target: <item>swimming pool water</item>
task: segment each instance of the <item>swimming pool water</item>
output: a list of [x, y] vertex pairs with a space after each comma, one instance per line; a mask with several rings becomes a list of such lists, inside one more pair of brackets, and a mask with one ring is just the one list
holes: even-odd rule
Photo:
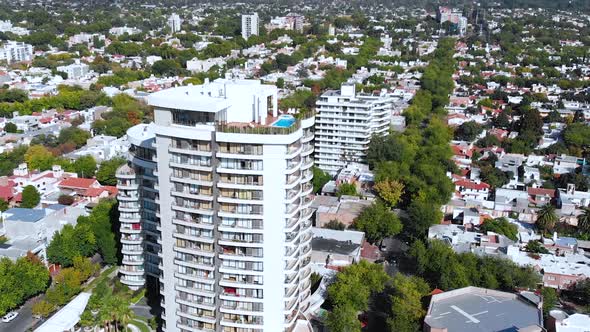
[[274, 127], [280, 127], [287, 128], [291, 126], [292, 126], [296, 119], [288, 117], [290, 118], [280, 118], [280, 119], [271, 125]]

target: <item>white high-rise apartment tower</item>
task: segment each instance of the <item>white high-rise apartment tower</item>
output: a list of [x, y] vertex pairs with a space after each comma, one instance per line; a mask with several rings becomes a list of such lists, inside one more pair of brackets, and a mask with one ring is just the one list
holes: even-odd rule
[[259, 18], [257, 13], [252, 13], [254, 14], [248, 14], [242, 15], [242, 25], [241, 23], [242, 28], [241, 33], [242, 33], [242, 37], [247, 40], [251, 35], [258, 35], [259, 33]]
[[[224, 332], [291, 331], [295, 326], [310, 328], [302, 315], [310, 305], [311, 220], [313, 148], [312, 143], [314, 118], [310, 116], [299, 119], [277, 114], [277, 88], [254, 80], [218, 80], [198, 86], [182, 86], [154, 93], [147, 100], [154, 109], [155, 124], [142, 128], [132, 127], [128, 133], [132, 145], [144, 145], [144, 158], [132, 160], [131, 165], [141, 165], [130, 172], [130, 166], [123, 166], [119, 172], [122, 185], [126, 175], [140, 189], [146, 176], [156, 176], [154, 205], [157, 233], [146, 232], [142, 241], [148, 248], [143, 257], [134, 257], [135, 262], [147, 262], [146, 265], [128, 265], [133, 272], [145, 269], [145, 276], [150, 277], [153, 267], [159, 265], [159, 286], [165, 331], [220, 331]], [[126, 272], [127, 266], [122, 266], [121, 277], [135, 277]], [[159, 257], [157, 265], [151, 263], [152, 251]], [[143, 219], [143, 205], [138, 212]], [[153, 192], [148, 181], [147, 192]]]
[[355, 83], [344, 83], [339, 91], [328, 91], [320, 96], [316, 103], [315, 146], [315, 164], [323, 170], [333, 174], [351, 162], [364, 162], [372, 134], [386, 135], [390, 128], [393, 109], [393, 98], [384, 91], [372, 94], [356, 93]]
[[168, 25], [172, 33], [180, 32], [181, 28], [182, 21], [179, 15], [175, 13], [173, 13], [168, 19]]

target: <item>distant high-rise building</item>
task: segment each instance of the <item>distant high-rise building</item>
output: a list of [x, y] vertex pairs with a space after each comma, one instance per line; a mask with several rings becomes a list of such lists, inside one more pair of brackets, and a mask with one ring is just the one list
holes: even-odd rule
[[316, 104], [315, 143], [315, 164], [323, 170], [333, 174], [351, 162], [364, 162], [372, 134], [384, 135], [388, 133], [391, 123], [392, 113], [394, 109], [393, 98], [384, 91], [377, 93], [356, 93], [355, 83], [344, 83], [339, 91], [328, 91], [320, 96]]
[[162, 318], [166, 332], [210, 331], [233, 332], [293, 331], [297, 327], [310, 332], [309, 325], [303, 316], [310, 304], [311, 220], [313, 148], [313, 117], [278, 116], [277, 87], [262, 84], [257, 80], [236, 80], [220, 79], [198, 86], [182, 86], [154, 93], [148, 97], [148, 102], [154, 109], [155, 124], [132, 127], [127, 133], [131, 144], [129, 164], [119, 168], [119, 179], [123, 266], [120, 271], [123, 283], [138, 287], [158, 269], [155, 286], [161, 295]]
[[287, 15], [287, 19], [290, 23], [292, 31], [293, 30], [299, 32], [303, 32], [304, 16], [299, 14], [293, 13], [291, 13]]
[[259, 34], [259, 28], [258, 26], [259, 22], [259, 18], [257, 13], [252, 13], [254, 14], [248, 14], [242, 15], [242, 37], [247, 40], [250, 36]]
[[175, 13], [173, 13], [168, 19], [168, 25], [172, 33], [180, 32], [181, 28], [182, 21], [179, 15]]

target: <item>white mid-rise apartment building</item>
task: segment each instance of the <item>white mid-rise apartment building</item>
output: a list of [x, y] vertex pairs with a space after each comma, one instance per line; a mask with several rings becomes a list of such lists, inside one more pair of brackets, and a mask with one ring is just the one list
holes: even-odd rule
[[372, 135], [386, 135], [390, 128], [392, 113], [394, 109], [394, 98], [384, 90], [374, 94], [357, 93], [354, 83], [344, 83], [339, 91], [328, 91], [321, 96], [316, 103], [315, 146], [315, 163], [319, 168], [332, 174], [345, 167], [349, 162], [364, 162]]
[[63, 66], [59, 66], [57, 67], [57, 71], [66, 73], [68, 79], [79, 79], [85, 76], [89, 73], [90, 69], [89, 65], [85, 64], [86, 63], [81, 63], [79, 59], [75, 59], [75, 63], [69, 65]]
[[[149, 243], [143, 256], [137, 255], [141, 246], [123, 247], [123, 254], [142, 264], [155, 253], [160, 259], [147, 265], [124, 264], [120, 271], [123, 283], [150, 281], [150, 270], [158, 266], [159, 274], [157, 286], [162, 297], [162, 317], [166, 331], [221, 331], [226, 332], [291, 331], [296, 327], [310, 328], [303, 316], [310, 303], [311, 220], [313, 148], [313, 116], [297, 118], [278, 114], [276, 86], [262, 84], [256, 80], [239, 80], [220, 79], [198, 86], [183, 86], [157, 92], [148, 97], [148, 102], [154, 109], [155, 124], [131, 128], [128, 135], [133, 148], [129, 164], [119, 170], [119, 190], [130, 188], [130, 201], [135, 202], [141, 196], [140, 204], [125, 205], [121, 196], [120, 211], [138, 213], [138, 225], [124, 223], [129, 231], [123, 232], [123, 218], [121, 225], [123, 246], [127, 239]], [[150, 179], [143, 191], [154, 192], [153, 204], [155, 224], [143, 221], [145, 199], [141, 193], [134, 195], [133, 188], [141, 190], [146, 173]], [[145, 225], [156, 227], [144, 233]], [[139, 231], [136, 238], [131, 230]]]
[[15, 62], [31, 61], [33, 58], [33, 49], [32, 45], [21, 42], [11, 41], [7, 41], [0, 49], [0, 61], [5, 60], [8, 64]]
[[241, 34], [242, 32], [242, 37], [247, 40], [251, 35], [258, 35], [259, 33], [259, 18], [257, 13], [252, 13], [254, 14], [248, 14], [242, 15], [242, 21], [241, 28], [242, 26]]

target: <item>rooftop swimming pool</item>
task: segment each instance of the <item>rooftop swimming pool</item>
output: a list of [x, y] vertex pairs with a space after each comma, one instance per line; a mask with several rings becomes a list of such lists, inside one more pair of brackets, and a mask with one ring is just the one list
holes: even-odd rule
[[287, 128], [292, 126], [295, 122], [296, 121], [294, 117], [289, 115], [283, 115], [278, 118], [280, 119], [270, 125], [273, 127], [278, 127]]

